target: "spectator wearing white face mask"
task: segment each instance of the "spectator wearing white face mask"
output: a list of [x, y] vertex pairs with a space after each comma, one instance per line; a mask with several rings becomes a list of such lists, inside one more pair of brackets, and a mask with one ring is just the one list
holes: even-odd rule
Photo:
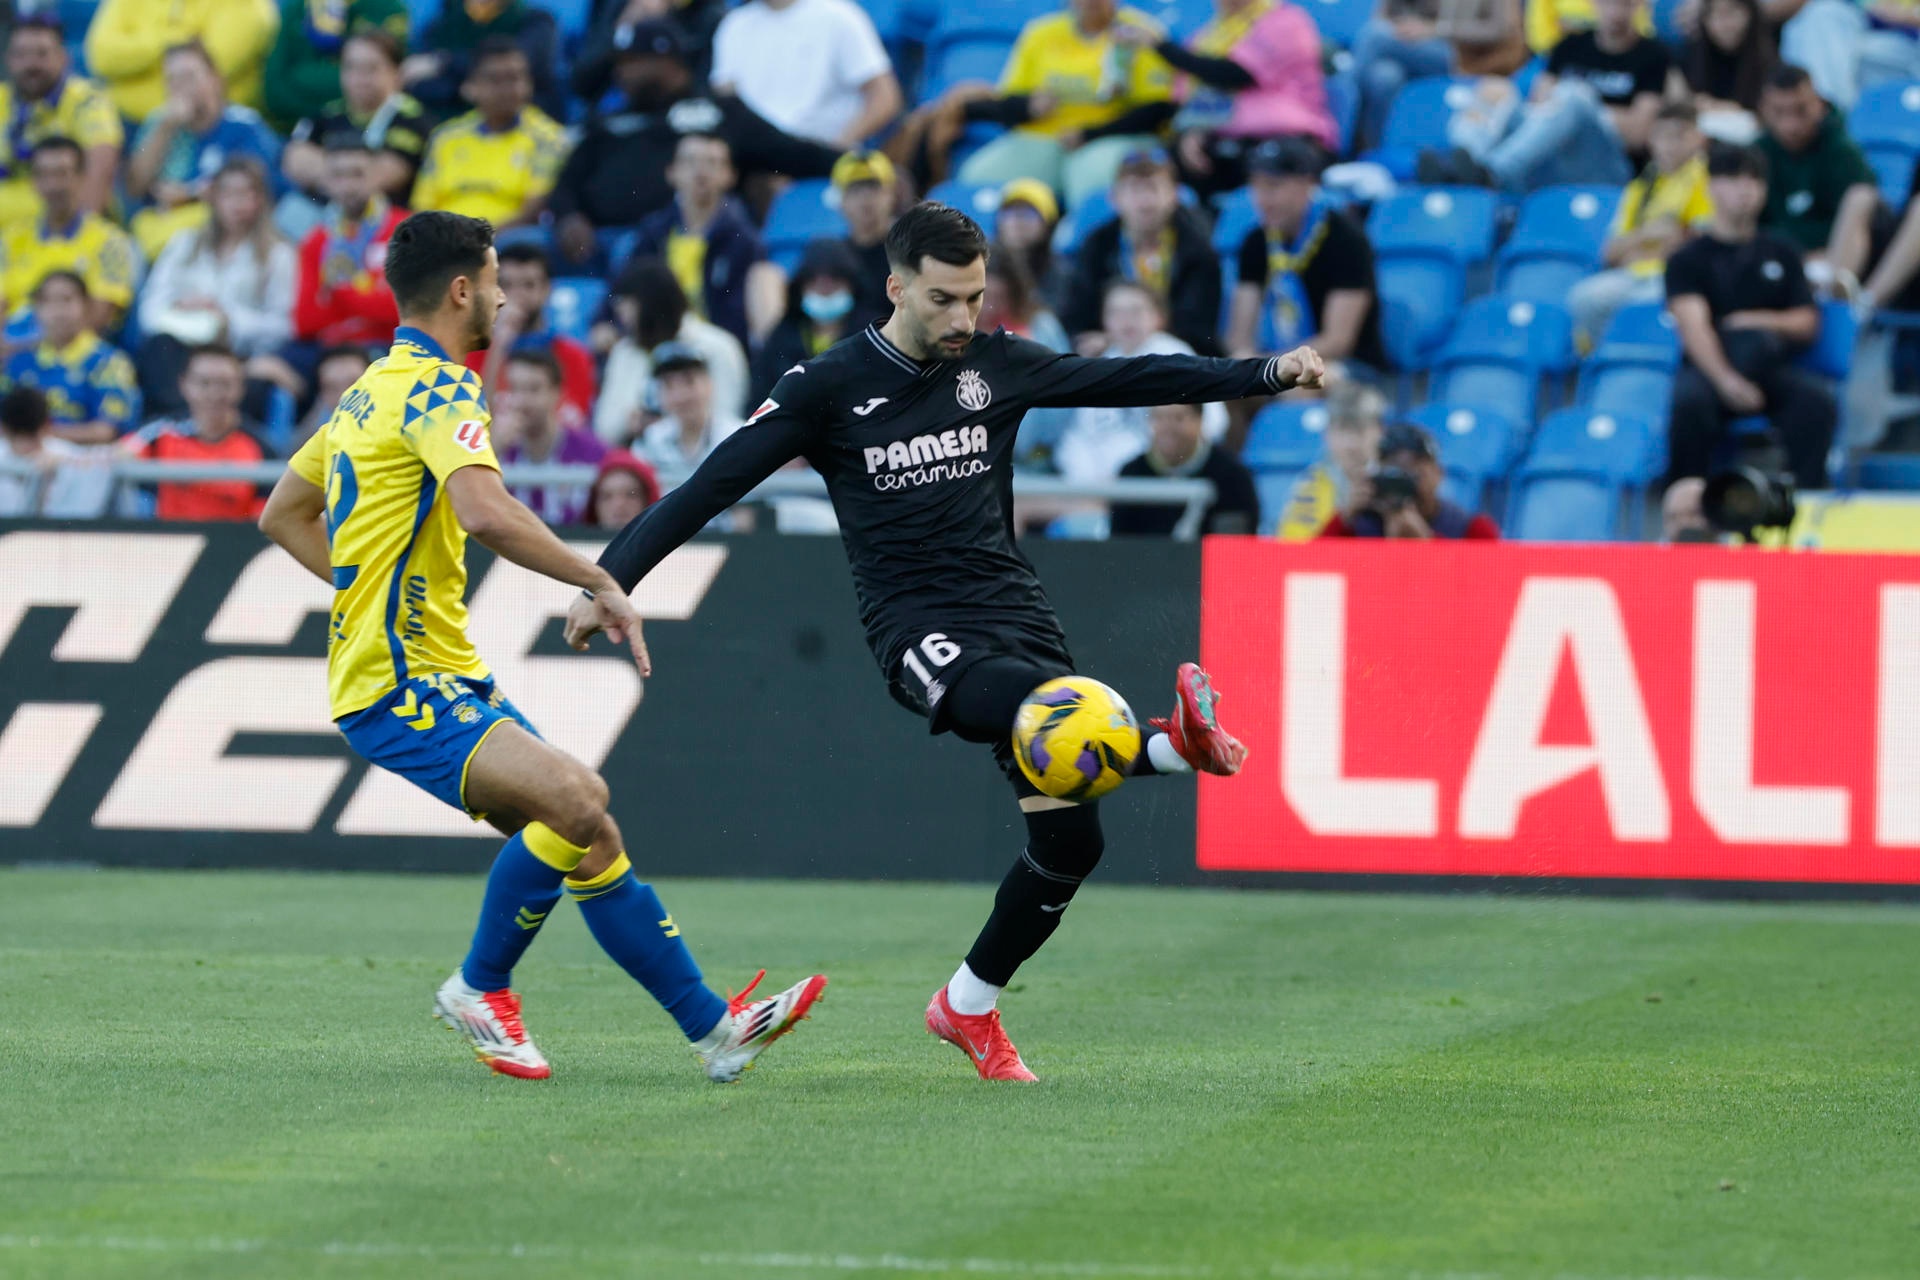
[[751, 380], [753, 402], [758, 403], [786, 370], [811, 358], [864, 327], [878, 316], [859, 305], [860, 266], [845, 241], [821, 239], [808, 244], [789, 285], [787, 312], [770, 333], [754, 361]]

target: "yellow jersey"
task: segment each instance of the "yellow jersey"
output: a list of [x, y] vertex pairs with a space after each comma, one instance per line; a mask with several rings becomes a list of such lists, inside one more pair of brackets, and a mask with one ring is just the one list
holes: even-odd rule
[[[999, 87], [1004, 95], [1023, 95], [1041, 91], [1056, 97], [1060, 105], [1048, 116], [1020, 126], [1021, 130], [1052, 136], [1107, 124], [1134, 107], [1170, 99], [1173, 87], [1173, 69], [1150, 48], [1131, 48], [1115, 43], [1106, 32], [1088, 39], [1068, 12], [1036, 18], [1024, 27], [1009, 57]], [[1160, 25], [1134, 8], [1121, 8], [1117, 19], [1160, 33]]]
[[[1612, 229], [1612, 235], [1621, 236], [1669, 220], [1682, 230], [1700, 230], [1712, 221], [1714, 215], [1705, 160], [1697, 155], [1672, 174], [1663, 174], [1651, 168], [1626, 186]], [[1629, 264], [1629, 269], [1635, 276], [1654, 276], [1664, 273], [1665, 258], [1654, 256], [1636, 260]]]
[[65, 270], [81, 276], [91, 296], [125, 310], [132, 302], [137, 269], [135, 251], [129, 235], [98, 215], [84, 214], [68, 227], [57, 231], [36, 220], [0, 228], [0, 292], [9, 311], [29, 303], [33, 291], [49, 273]]
[[33, 146], [50, 137], [68, 137], [85, 149], [109, 145], [120, 148], [125, 141], [121, 117], [103, 90], [87, 78], [69, 73], [45, 98], [27, 106], [24, 112], [11, 84], [0, 83], [0, 118], [16, 122], [12, 132], [12, 152], [0, 174], [0, 228], [30, 222], [41, 215], [41, 200], [31, 184], [30, 155]]
[[467, 638], [465, 534], [443, 489], [450, 474], [466, 466], [500, 467], [489, 436], [490, 417], [477, 374], [450, 360], [434, 339], [413, 327], [401, 327], [388, 356], [374, 363], [343, 397], [332, 416], [289, 462], [293, 473], [326, 491], [326, 516], [335, 595], [329, 628], [328, 664], [331, 716], [335, 719], [368, 707], [411, 678], [435, 673], [486, 679], [491, 674]]
[[537, 108], [528, 107], [512, 129], [490, 130], [476, 111], [447, 122], [433, 133], [412, 198], [413, 209], [446, 211], [489, 220], [499, 227], [515, 219], [530, 200], [546, 196], [552, 189], [570, 151], [564, 129]]

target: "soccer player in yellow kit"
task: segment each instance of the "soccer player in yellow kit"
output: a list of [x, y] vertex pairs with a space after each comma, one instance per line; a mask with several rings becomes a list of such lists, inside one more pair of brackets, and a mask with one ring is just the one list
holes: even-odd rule
[[469, 1039], [477, 1057], [497, 1073], [546, 1079], [551, 1069], [525, 1030], [509, 975], [564, 892], [574, 898], [598, 944], [673, 1015], [714, 1081], [734, 1081], [763, 1050], [806, 1016], [827, 985], [821, 974], [762, 1000], [722, 997], [706, 986], [679, 930], [651, 887], [633, 877], [619, 829], [607, 812], [608, 787], [594, 771], [544, 741], [499, 689], [466, 636], [464, 547], [469, 534], [503, 558], [591, 594], [596, 618], [610, 636], [629, 645], [643, 676], [651, 671], [638, 620], [624, 592], [605, 571], [569, 548], [505, 489], [488, 433], [490, 419], [479, 381], [463, 361], [489, 344], [502, 296], [491, 226], [483, 220], [433, 211], [412, 216], [392, 236], [385, 269], [402, 321], [392, 349], [345, 394], [334, 414], [292, 460], [260, 516], [263, 531], [336, 591], [329, 626], [328, 666], [332, 717], [356, 752], [510, 836], [491, 869], [470, 953], [435, 996], [434, 1014]]

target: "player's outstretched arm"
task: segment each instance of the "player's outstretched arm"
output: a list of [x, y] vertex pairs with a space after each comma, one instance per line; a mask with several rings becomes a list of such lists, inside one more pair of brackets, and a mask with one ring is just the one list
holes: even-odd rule
[[1283, 355], [1254, 359], [1215, 359], [1184, 355], [1149, 355], [1126, 358], [1085, 358], [1061, 355], [1028, 340], [1014, 338], [1011, 357], [1036, 407], [1147, 407], [1171, 403], [1203, 403], [1277, 394], [1298, 387], [1319, 387], [1325, 368], [1319, 354], [1305, 346]]
[[457, 519], [467, 534], [502, 557], [532, 571], [593, 593], [591, 606], [599, 628], [617, 643], [626, 642], [642, 675], [651, 675], [650, 659], [643, 638], [641, 624], [624, 591], [606, 571], [568, 547], [543, 521], [508, 492], [499, 473], [490, 466], [459, 467], [446, 478], [446, 489]]
[[330, 547], [325, 524], [325, 490], [290, 470], [283, 474], [270, 494], [258, 521], [260, 530], [322, 581], [332, 582]]

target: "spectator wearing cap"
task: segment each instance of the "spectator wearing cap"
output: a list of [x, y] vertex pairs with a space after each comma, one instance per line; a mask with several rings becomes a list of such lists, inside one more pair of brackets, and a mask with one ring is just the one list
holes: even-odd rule
[[229, 157], [250, 156], [260, 161], [270, 174], [278, 175], [281, 143], [254, 109], [229, 100], [226, 83], [208, 47], [198, 41], [169, 48], [164, 55], [166, 101], [148, 116], [137, 137], [127, 168], [126, 187], [130, 198], [149, 203], [129, 222], [131, 232], [149, 260], [155, 259], [175, 235], [202, 225], [208, 214], [203, 199], [208, 182]]
[[443, 118], [455, 114], [472, 93], [471, 82], [481, 51], [504, 41], [516, 45], [524, 52], [532, 81], [529, 96], [551, 114], [564, 114], [564, 103], [557, 74], [561, 37], [553, 14], [525, 0], [445, 0], [438, 15], [412, 43], [418, 51], [404, 61], [401, 73], [410, 93]]
[[88, 27], [84, 44], [86, 62], [93, 75], [103, 82], [121, 116], [131, 120], [146, 120], [173, 96], [165, 62], [169, 53], [180, 46], [197, 43], [207, 51], [210, 69], [230, 88], [234, 102], [257, 108], [262, 101], [262, 70], [280, 22], [273, 0], [173, 0], [163, 5], [150, 0], [102, 0]]
[[[492, 432], [502, 463], [540, 465], [599, 465], [608, 450], [584, 425], [568, 425], [563, 417], [563, 390], [561, 370], [551, 351], [539, 346], [515, 349], [507, 360], [495, 403], [496, 416]], [[577, 524], [590, 498], [590, 486], [521, 486], [513, 488], [514, 496], [551, 525]]]
[[618, 532], [660, 499], [660, 484], [653, 468], [624, 449], [608, 451], [602, 460], [580, 522], [588, 526]]
[[601, 394], [595, 409], [594, 431], [604, 443], [628, 446], [660, 409], [654, 374], [654, 353], [665, 343], [677, 342], [698, 352], [706, 363], [713, 385], [713, 401], [719, 414], [738, 414], [746, 404], [749, 374], [747, 356], [741, 344], [728, 332], [694, 315], [671, 268], [658, 258], [634, 260], [623, 270], [613, 289], [613, 306], [622, 334], [610, 349], [602, 375]]
[[845, 242], [858, 264], [860, 273], [856, 285], [856, 305], [864, 314], [883, 315], [892, 310], [886, 287], [891, 271], [885, 240], [898, 214], [898, 185], [894, 166], [887, 156], [878, 152], [849, 152], [836, 163], [832, 176], [848, 231]]
[[1333, 516], [1318, 536], [1324, 538], [1381, 538], [1431, 540], [1497, 540], [1501, 534], [1495, 521], [1484, 513], [1472, 513], [1440, 496], [1445, 475], [1436, 443], [1430, 432], [1410, 424], [1397, 424], [1388, 428], [1381, 440], [1379, 466], [1356, 488], [1358, 496], [1353, 507]]
[[1098, 355], [1104, 344], [1100, 336], [1102, 300], [1107, 285], [1114, 280], [1134, 281], [1164, 301], [1168, 331], [1200, 355], [1218, 354], [1217, 329], [1221, 306], [1220, 262], [1211, 245], [1208, 231], [1197, 215], [1182, 206], [1171, 159], [1156, 146], [1130, 153], [1120, 166], [1109, 196], [1117, 216], [1089, 232], [1076, 252], [1064, 320], [1082, 355]]
[[745, 346], [750, 340], [755, 293], [777, 299], [771, 306], [762, 301], [759, 313], [773, 313], [761, 328], [772, 325], [784, 285], [777, 268], [768, 265], [760, 234], [737, 201], [730, 198], [736, 178], [728, 142], [714, 133], [688, 133], [679, 138], [666, 176], [675, 196], [669, 205], [640, 222], [634, 256], [660, 258], [673, 270], [695, 314], [728, 331]]
[[750, 0], [725, 15], [716, 32], [711, 80], [717, 92], [735, 95], [760, 116], [787, 133], [842, 150], [853, 150], [887, 129], [899, 116], [905, 102], [888, 55], [868, 14], [851, 0]]
[[1228, 349], [1236, 355], [1283, 351], [1309, 343], [1327, 360], [1376, 372], [1385, 368], [1372, 246], [1362, 225], [1322, 197], [1318, 181], [1323, 161], [1315, 145], [1300, 139], [1277, 139], [1262, 143], [1249, 154], [1252, 196], [1259, 223], [1241, 242], [1228, 338]]
[[300, 119], [282, 156], [282, 173], [311, 207], [314, 218], [325, 201], [323, 190], [326, 142], [336, 136], [357, 135], [375, 158], [376, 180], [381, 190], [395, 205], [406, 208], [433, 129], [434, 121], [421, 102], [405, 92], [399, 75], [404, 47], [384, 26], [360, 29], [347, 37], [338, 56], [338, 80], [324, 106]]
[[500, 384], [509, 355], [522, 350], [543, 350], [553, 358], [561, 372], [562, 425], [583, 425], [591, 421], [597, 395], [597, 365], [591, 352], [583, 344], [555, 332], [548, 317], [553, 285], [551, 261], [545, 249], [537, 244], [519, 242], [498, 249], [498, 281], [506, 300], [496, 318], [492, 342], [487, 351], [470, 353], [466, 365], [482, 375], [482, 385], [490, 391]]
[[[357, 32], [380, 32], [394, 51], [404, 50], [410, 33], [410, 16], [405, 0], [280, 0], [279, 32], [267, 57], [263, 91], [264, 114], [282, 132], [329, 112], [341, 95], [343, 81], [349, 78], [344, 66], [347, 47]], [[397, 92], [398, 57], [393, 62]]]
[[1034, 286], [1045, 297], [1065, 296], [1065, 262], [1056, 263], [1052, 251], [1051, 238], [1060, 217], [1058, 201], [1052, 189], [1036, 179], [1015, 179], [1001, 188], [992, 226], [993, 258], [1011, 254], [1019, 257]]
[[549, 206], [561, 256], [577, 268], [593, 262], [599, 252], [598, 232], [634, 226], [671, 203], [676, 193], [666, 177], [683, 134], [711, 134], [727, 141], [737, 178], [771, 173], [799, 177], [827, 177], [840, 156], [837, 150], [783, 133], [734, 96], [713, 94], [694, 77], [676, 26], [656, 18], [634, 25], [628, 44], [616, 52], [612, 76], [623, 100], [619, 107], [594, 118], [558, 178]]
[[568, 139], [565, 129], [531, 101], [532, 81], [524, 48], [510, 40], [495, 38], [474, 52], [465, 90], [476, 109], [435, 129], [414, 190], [414, 207], [486, 219], [499, 230], [538, 224], [567, 155]]
[[95, 82], [73, 72], [58, 16], [45, 11], [19, 16], [6, 39], [6, 77], [0, 81], [0, 117], [13, 122], [9, 135], [10, 147], [0, 179], [0, 231], [31, 224], [42, 213], [31, 175], [32, 155], [39, 144], [55, 137], [71, 140], [82, 152], [81, 179], [75, 193], [76, 212], [103, 215], [112, 204], [124, 140], [121, 118], [108, 96]]
[[752, 368], [752, 397], [757, 404], [787, 370], [815, 356], [884, 314], [863, 309], [859, 299], [859, 263], [844, 242], [821, 238], [808, 244], [788, 286], [786, 312], [755, 356]]
[[34, 144], [28, 163], [41, 217], [0, 227], [0, 293], [7, 311], [22, 305], [44, 276], [55, 270], [73, 271], [84, 279], [93, 302], [92, 324], [103, 332], [115, 331], [133, 298], [138, 266], [137, 254], [129, 237], [105, 217], [85, 209], [81, 203], [89, 156], [75, 140], [57, 135]]
[[1734, 419], [1764, 413], [1801, 489], [1825, 488], [1828, 452], [1838, 418], [1835, 399], [1820, 378], [1796, 366], [1795, 357], [1819, 337], [1821, 321], [1796, 245], [1760, 226], [1768, 188], [1766, 158], [1756, 149], [1716, 144], [1709, 153], [1708, 170], [1714, 217], [1704, 233], [1674, 253], [1666, 265], [1667, 304], [1680, 335], [1684, 358], [1673, 385], [1669, 424], [1669, 479], [1707, 475]]
[[1308, 11], [1285, 0], [1215, 0], [1215, 15], [1183, 46], [1155, 30], [1123, 23], [1115, 28], [1114, 39], [1125, 47], [1149, 48], [1181, 74], [1174, 87], [1179, 110], [1174, 119], [1182, 176], [1204, 194], [1234, 189], [1245, 183], [1244, 151], [1263, 139], [1287, 136], [1308, 137], [1332, 154], [1340, 150], [1339, 133], [1331, 113], [1322, 72], [1320, 33]]
[[703, 354], [690, 346], [676, 342], [664, 344], [653, 352], [653, 371], [661, 417], [644, 430], [634, 449], [636, 455], [670, 477], [683, 476], [701, 464], [719, 443], [744, 425], [737, 413], [722, 412], [716, 408], [713, 379]]
[[[1202, 519], [1202, 534], [1252, 534], [1259, 528], [1260, 510], [1257, 489], [1252, 474], [1235, 456], [1206, 439], [1201, 406], [1186, 404], [1157, 406], [1149, 411], [1150, 441], [1145, 451], [1119, 468], [1120, 478], [1199, 479], [1211, 481], [1216, 492]], [[1167, 537], [1173, 533], [1184, 511], [1173, 505], [1116, 503], [1110, 510], [1110, 533], [1116, 537]]]
[[1157, 39], [1162, 29], [1145, 14], [1110, 0], [1069, 0], [1068, 11], [1031, 20], [1023, 29], [1008, 59], [994, 97], [975, 100], [965, 107], [966, 116], [1009, 126], [1009, 131], [969, 157], [960, 169], [959, 180], [970, 185], [998, 185], [1019, 177], [1037, 178], [1063, 193], [1068, 209], [1108, 186], [1125, 154], [1157, 139], [1177, 112], [1172, 97], [1173, 70], [1153, 49], [1119, 42], [1115, 32], [1125, 25], [1141, 28]]
[[672, 27], [695, 78], [703, 82], [710, 78], [713, 36], [728, 10], [727, 0], [595, 0], [587, 34], [572, 69], [572, 89], [575, 96], [594, 105], [606, 95], [612, 83], [613, 64], [618, 53], [634, 43], [636, 30], [649, 21], [661, 21]]

